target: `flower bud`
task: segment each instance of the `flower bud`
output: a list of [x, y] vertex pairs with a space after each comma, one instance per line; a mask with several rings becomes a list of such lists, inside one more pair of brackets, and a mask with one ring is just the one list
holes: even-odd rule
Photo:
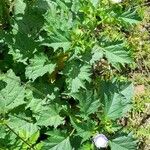
[[96, 135], [94, 138], [93, 136], [93, 141], [94, 143], [97, 148], [106, 148], [108, 145], [108, 140], [106, 136], [102, 134], [100, 134]]

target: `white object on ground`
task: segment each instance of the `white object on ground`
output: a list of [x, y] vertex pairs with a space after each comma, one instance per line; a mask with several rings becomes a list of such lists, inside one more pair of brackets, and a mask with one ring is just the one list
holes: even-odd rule
[[111, 0], [112, 3], [118, 3], [122, 2], [122, 0]]
[[93, 136], [93, 141], [94, 143], [97, 148], [106, 148], [108, 145], [108, 140], [106, 136], [102, 134], [97, 134], [94, 138]]

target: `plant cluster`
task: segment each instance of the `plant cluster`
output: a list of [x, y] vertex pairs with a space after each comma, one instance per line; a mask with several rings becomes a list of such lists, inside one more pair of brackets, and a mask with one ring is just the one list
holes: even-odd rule
[[139, 4], [143, 1], [125, 1], [118, 3], [114, 3], [110, 0], [18, 0], [10, 1], [2, 0], [0, 6], [0, 64], [0, 150], [7, 150], [95, 150], [96, 148], [93, 138], [98, 134], [104, 134], [108, 140], [108, 144], [106, 149], [117, 150], [135, 150], [137, 141], [133, 138], [131, 133], [125, 133], [121, 124], [119, 123], [119, 119], [125, 116], [132, 106], [133, 84], [120, 76], [119, 72], [127, 69], [133, 63], [132, 52], [132, 46], [128, 43], [128, 39], [133, 30], [135, 25], [141, 21], [140, 13], [135, 4]]

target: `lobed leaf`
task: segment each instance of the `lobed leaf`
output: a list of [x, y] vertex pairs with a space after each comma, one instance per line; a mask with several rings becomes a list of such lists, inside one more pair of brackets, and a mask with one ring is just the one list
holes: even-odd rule
[[68, 85], [68, 89], [72, 92], [70, 93], [75, 93], [79, 91], [80, 88], [84, 88], [85, 90], [85, 81], [86, 81], [90, 82], [91, 78], [90, 80], [91, 72], [90, 74], [91, 68], [89, 65], [83, 65], [78, 62], [74, 61], [72, 62], [66, 66], [65, 70], [64, 68], [64, 73], [68, 78], [67, 77], [66, 81]]
[[21, 81], [20, 81], [19, 77], [16, 76], [12, 70], [9, 70], [6, 74], [2, 75], [1, 73], [0, 88], [1, 86], [0, 91], [0, 113], [7, 113], [18, 106], [23, 104], [25, 103], [24, 98], [25, 90], [24, 86], [21, 85]]
[[47, 150], [60, 150], [64, 149], [65, 150], [73, 150], [72, 146], [71, 145], [69, 137], [67, 137], [63, 134], [65, 133], [62, 133], [56, 130], [56, 131], [46, 133], [51, 136], [44, 142], [44, 149]]
[[102, 100], [104, 112], [106, 117], [108, 117], [110, 119], [114, 120], [123, 116], [130, 110], [132, 101], [133, 91], [133, 86], [130, 82], [130, 84], [123, 84], [123, 82], [120, 86], [119, 83], [114, 82], [114, 84], [106, 83], [100, 85], [104, 87], [102, 88], [101, 88], [103, 95], [101, 98]]
[[126, 64], [132, 63], [132, 60], [128, 53], [124, 47], [124, 44], [122, 43], [111, 43], [113, 44], [102, 47], [102, 51], [103, 50], [105, 55], [109, 62], [110, 63], [116, 67], [118, 68], [117, 65], [120, 64], [124, 66]]
[[81, 114], [79, 115], [81, 116], [86, 119], [87, 119], [89, 115], [95, 113], [97, 111], [101, 104], [100, 105], [100, 101], [97, 95], [97, 94], [92, 91], [86, 90], [87, 91], [82, 90], [82, 93], [80, 90], [80, 93], [76, 93], [71, 95], [73, 98], [79, 100], [79, 104], [78, 106], [80, 109]]
[[129, 10], [131, 9], [128, 10], [124, 12], [120, 15], [118, 17], [119, 20], [124, 23], [128, 25], [128, 24], [131, 25], [139, 23], [141, 20], [141, 19], [138, 15], [136, 10]]
[[120, 137], [119, 137], [115, 139], [114, 139], [111, 141], [110, 142], [111, 150], [134, 150], [138, 147], [137, 146], [136, 142], [137, 143], [131, 136], [122, 136]]
[[26, 71], [25, 73], [27, 78], [32, 79], [33, 81], [37, 78], [41, 76], [42, 76], [47, 73], [51, 74], [55, 69], [55, 67], [56, 65], [50, 62], [48, 62], [48, 58], [43, 54], [42, 53], [39, 55], [35, 55], [34, 58], [30, 59], [30, 64], [26, 67]]
[[57, 107], [59, 106], [54, 107], [56, 106], [52, 106], [48, 109], [49, 108], [45, 108], [45, 110], [41, 111], [41, 115], [40, 113], [39, 118], [37, 121], [37, 124], [41, 126], [47, 126], [45, 127], [50, 126], [54, 126], [54, 128], [57, 128], [59, 125], [64, 124], [64, 118], [59, 115], [59, 113], [61, 109], [59, 108]]

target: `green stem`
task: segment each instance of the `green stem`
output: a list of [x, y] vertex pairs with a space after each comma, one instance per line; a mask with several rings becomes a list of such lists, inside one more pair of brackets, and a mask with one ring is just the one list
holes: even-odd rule
[[70, 134], [69, 136], [70, 138], [73, 134], [75, 130], [76, 129], [73, 129]]

